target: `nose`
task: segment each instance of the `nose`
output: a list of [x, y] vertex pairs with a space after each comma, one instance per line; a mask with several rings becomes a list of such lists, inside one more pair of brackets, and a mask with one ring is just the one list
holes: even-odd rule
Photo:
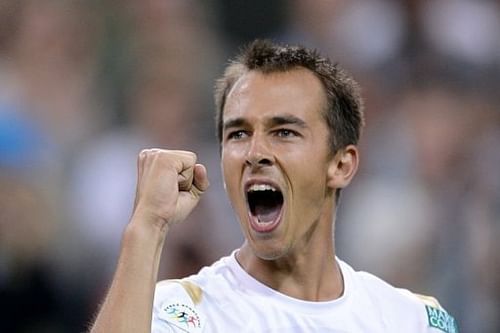
[[245, 160], [245, 164], [250, 167], [255, 168], [269, 166], [273, 165], [274, 161], [273, 155], [271, 153], [264, 139], [257, 134], [255, 134], [251, 139], [249, 143], [250, 145], [247, 152]]

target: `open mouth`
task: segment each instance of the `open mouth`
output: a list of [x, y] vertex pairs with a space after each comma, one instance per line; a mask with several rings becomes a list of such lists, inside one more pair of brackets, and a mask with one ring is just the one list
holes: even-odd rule
[[279, 223], [284, 200], [282, 192], [277, 188], [268, 184], [254, 184], [249, 187], [247, 191], [247, 201], [251, 218], [251, 225], [256, 231], [263, 232], [267, 232], [273, 230]]

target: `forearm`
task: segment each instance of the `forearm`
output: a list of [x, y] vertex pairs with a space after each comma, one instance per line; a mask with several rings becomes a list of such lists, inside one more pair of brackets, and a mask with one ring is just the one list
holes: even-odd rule
[[120, 257], [112, 284], [92, 328], [90, 333], [145, 333], [151, 331], [151, 325], [154, 294], [164, 240], [170, 225], [184, 220], [199, 201], [201, 195], [209, 186], [206, 170], [204, 166], [196, 163], [196, 154], [184, 151], [170, 151], [158, 149], [144, 149], [138, 156], [138, 176], [134, 214], [123, 235]]
[[112, 284], [91, 331], [93, 333], [106, 333], [110, 332], [125, 333], [134, 333], [151, 332], [152, 305], [162, 249], [166, 232], [157, 230], [140, 221], [138, 217], [134, 217], [124, 232], [119, 260]]

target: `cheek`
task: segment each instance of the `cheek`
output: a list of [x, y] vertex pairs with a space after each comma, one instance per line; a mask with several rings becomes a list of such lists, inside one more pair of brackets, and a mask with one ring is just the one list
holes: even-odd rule
[[327, 169], [319, 163], [316, 163], [312, 162], [299, 169], [290, 169], [289, 173], [295, 198], [299, 200], [299, 205], [306, 207], [312, 207], [317, 205], [321, 205], [322, 201], [326, 195], [327, 185]]
[[237, 160], [226, 154], [223, 154], [221, 158], [221, 166], [224, 183], [225, 190], [232, 200], [233, 196], [237, 194], [239, 187], [239, 174], [237, 164]]
[[225, 184], [228, 185], [227, 183], [231, 181], [231, 177], [234, 172], [234, 163], [233, 159], [230, 158], [227, 153], [223, 153], [221, 157], [221, 169]]
[[244, 163], [244, 156], [243, 149], [236, 147], [230, 146], [222, 149], [221, 155], [221, 165], [224, 177], [230, 177], [237, 174], [241, 167]]

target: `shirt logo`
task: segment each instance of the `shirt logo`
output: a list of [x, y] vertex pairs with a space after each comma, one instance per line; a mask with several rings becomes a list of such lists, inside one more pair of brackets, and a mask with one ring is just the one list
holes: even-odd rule
[[458, 333], [458, 327], [454, 318], [446, 312], [437, 308], [426, 305], [425, 307], [427, 311], [429, 326], [437, 328], [446, 333]]
[[170, 322], [175, 323], [179, 325], [188, 330], [191, 328], [201, 328], [201, 324], [200, 317], [194, 309], [187, 305], [179, 303], [174, 303], [166, 306], [163, 310], [167, 316], [167, 318]]

